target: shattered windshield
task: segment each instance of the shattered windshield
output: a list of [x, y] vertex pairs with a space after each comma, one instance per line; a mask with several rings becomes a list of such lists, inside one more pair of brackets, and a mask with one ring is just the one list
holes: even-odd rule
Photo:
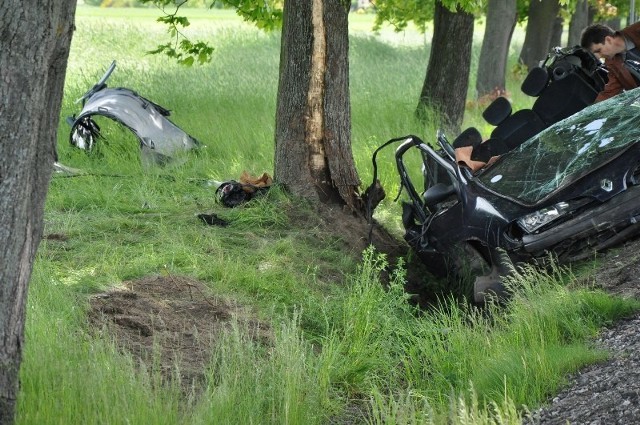
[[483, 185], [499, 193], [518, 199], [527, 204], [534, 204], [560, 187], [580, 177], [589, 171], [601, 165], [632, 144], [640, 140], [640, 88], [626, 92], [606, 101], [600, 102], [550, 127], [521, 145], [484, 173], [479, 178]]

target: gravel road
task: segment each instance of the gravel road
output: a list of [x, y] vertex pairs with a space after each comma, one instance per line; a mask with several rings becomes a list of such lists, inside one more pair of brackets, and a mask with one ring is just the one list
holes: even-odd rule
[[[567, 386], [558, 394], [550, 400], [547, 406], [533, 413], [524, 423], [531, 424], [550, 425], [554, 424], [623, 425], [640, 424], [640, 314], [634, 317], [621, 321], [602, 331], [594, 343], [598, 347], [610, 351], [610, 358], [605, 362], [590, 366], [571, 377]], [[601, 259], [604, 266], [593, 275], [595, 283], [609, 292], [628, 297], [640, 298], [640, 241], [636, 241], [606, 255]]]

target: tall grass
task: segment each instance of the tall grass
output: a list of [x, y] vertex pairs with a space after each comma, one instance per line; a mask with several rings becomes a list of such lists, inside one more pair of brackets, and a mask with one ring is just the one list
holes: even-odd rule
[[131, 358], [121, 355], [109, 338], [101, 339], [91, 337], [83, 330], [86, 326], [86, 318], [84, 314], [86, 299], [68, 286], [54, 278], [53, 264], [40, 258], [36, 265], [30, 287], [26, 333], [27, 344], [21, 370], [21, 389], [17, 422], [27, 424], [125, 424], [180, 423], [180, 394], [178, 388], [159, 385], [160, 377], [158, 371], [138, 373]]
[[[385, 423], [444, 423], [448, 418], [456, 423], [516, 423], [525, 406], [537, 405], [562, 382], [562, 374], [603, 358], [604, 353], [586, 349], [582, 342], [606, 322], [631, 313], [638, 303], [615, 299], [588, 288], [572, 292], [557, 283], [565, 272], [559, 269], [552, 273], [529, 270], [512, 281], [516, 295], [508, 308], [497, 308], [488, 315], [448, 301], [441, 308], [421, 314], [410, 305], [402, 288], [403, 273], [396, 273], [386, 291], [379, 278], [385, 259], [370, 251], [346, 288], [325, 304], [322, 313], [329, 332], [307, 340], [301, 331], [299, 315], [280, 316], [272, 347], [264, 347], [250, 337], [250, 331], [235, 327], [217, 345], [208, 374], [209, 385], [195, 404], [185, 404], [175, 388], [162, 386], [152, 369], [149, 374], [137, 372], [132, 362], [118, 353], [110, 342], [89, 338], [82, 330], [82, 299], [61, 282], [50, 281], [52, 272], [36, 268], [29, 312], [28, 340], [23, 377], [20, 423], [211, 423], [326, 423], [355, 404], [358, 422]], [[320, 342], [321, 350], [314, 350], [313, 340]], [[42, 260], [38, 267], [52, 267]]]
[[[446, 298], [430, 311], [418, 311], [403, 290], [404, 272], [399, 267], [386, 287], [379, 279], [387, 260], [370, 250], [359, 263], [343, 252], [341, 239], [324, 233], [316, 221], [291, 222], [289, 211], [312, 218], [311, 208], [274, 189], [245, 208], [225, 209], [216, 204], [212, 180], [236, 179], [244, 169], [256, 174], [272, 171], [273, 139], [279, 48], [278, 34], [263, 34], [224, 11], [194, 11], [189, 36], [209, 38], [217, 49], [211, 64], [187, 69], [146, 53], [165, 37], [165, 29], [152, 21], [149, 9], [118, 11], [80, 7], [71, 52], [61, 119], [80, 111], [74, 101], [96, 82], [113, 58], [119, 64], [108, 85], [127, 87], [174, 111], [171, 119], [206, 145], [201, 152], [165, 169], [147, 169], [139, 165], [136, 139], [105, 121], [108, 144], [103, 143], [99, 155], [87, 155], [68, 145], [68, 126], [61, 120], [58, 149], [61, 163], [88, 172], [81, 177], [53, 177], [45, 212], [45, 234], [54, 235], [41, 243], [30, 287], [24, 357], [17, 419], [19, 424], [238, 424], [261, 423], [284, 424], [367, 423], [381, 424], [466, 423], [517, 423], [525, 408], [537, 406], [562, 383], [564, 374], [606, 355], [583, 344], [602, 325], [632, 312], [638, 303], [613, 298], [589, 288], [570, 290], [562, 283], [572, 279], [566, 270], [526, 271], [513, 280], [515, 295], [509, 306], [479, 311]], [[217, 294], [250, 306], [273, 328], [273, 341], [262, 345], [240, 323], [230, 329], [215, 347], [206, 375], [207, 385], [200, 393], [185, 397], [180, 388], [163, 380], [155, 364], [139, 366], [104, 333], [89, 330], [86, 319], [87, 295], [119, 285], [125, 280], [167, 272], [200, 278]], [[413, 121], [413, 113], [430, 51], [424, 37], [409, 31], [398, 35], [386, 30], [377, 35], [366, 32], [367, 16], [356, 16], [351, 43], [351, 83], [354, 157], [364, 184], [371, 180], [370, 156], [385, 139], [412, 133], [430, 140], [436, 129]], [[381, 157], [380, 178], [390, 194], [399, 188], [389, 152]], [[212, 210], [231, 223], [228, 227], [204, 227], [194, 215]], [[398, 206], [386, 200], [379, 213], [390, 227], [398, 226]], [[467, 124], [480, 122], [478, 111], [469, 110]]]
[[[372, 423], [518, 423], [521, 415], [530, 407], [538, 406], [563, 383], [563, 374], [604, 358], [606, 354], [586, 347], [584, 341], [594, 336], [600, 326], [615, 318], [611, 314], [627, 315], [638, 306], [633, 302], [613, 299], [601, 292], [587, 288], [571, 291], [557, 282], [567, 278], [568, 270], [558, 269], [546, 272], [531, 268], [514, 277], [511, 282], [515, 295], [511, 303], [506, 307], [494, 305], [488, 311], [476, 311], [449, 301], [422, 316], [386, 315], [382, 323], [393, 325], [392, 336], [384, 332], [380, 333], [391, 354], [383, 363], [396, 365], [393, 372], [382, 370], [371, 390]], [[383, 295], [392, 298], [381, 303], [386, 305], [398, 303], [391, 290]]]

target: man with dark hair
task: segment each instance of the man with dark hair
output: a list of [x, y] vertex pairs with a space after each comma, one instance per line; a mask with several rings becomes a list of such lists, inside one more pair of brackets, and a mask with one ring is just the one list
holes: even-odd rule
[[640, 62], [640, 21], [616, 32], [611, 28], [602, 24], [594, 24], [584, 28], [581, 38], [581, 47], [591, 51], [597, 58], [604, 58], [604, 63], [608, 71], [608, 82], [603, 91], [599, 93], [595, 101], [598, 102], [614, 96], [625, 90], [629, 90], [640, 86], [640, 81], [636, 80], [625, 64], [625, 60], [629, 59]]

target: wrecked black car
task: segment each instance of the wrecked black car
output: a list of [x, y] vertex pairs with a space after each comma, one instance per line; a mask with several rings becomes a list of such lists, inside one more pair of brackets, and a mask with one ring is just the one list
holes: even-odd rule
[[75, 103], [82, 102], [82, 109], [78, 115], [67, 118], [67, 122], [71, 126], [70, 141], [72, 145], [89, 152], [93, 150], [101, 135], [99, 126], [93, 117], [98, 116], [104, 116], [124, 126], [133, 132], [139, 141], [143, 163], [164, 165], [180, 152], [186, 151], [200, 147], [200, 142], [185, 132], [168, 119], [170, 114], [169, 110], [141, 96], [134, 91], [126, 88], [108, 88], [106, 82], [116, 67], [114, 60], [103, 77]]
[[[426, 143], [416, 136], [407, 136], [386, 142], [402, 142], [394, 154], [403, 189], [409, 197], [403, 204], [402, 220], [405, 230], [405, 238], [431, 272], [441, 276], [471, 277], [473, 282], [473, 299], [479, 303], [486, 301], [487, 295], [509, 296], [503, 280], [519, 263], [547, 262], [551, 256], [563, 263], [589, 258], [596, 252], [616, 245], [640, 233], [640, 88], [626, 92], [606, 101], [591, 105], [603, 83], [598, 63], [586, 67], [583, 59], [590, 61], [588, 52], [556, 51], [558, 60], [570, 55], [574, 67], [556, 71], [553, 60], [536, 76], [545, 86], [531, 109], [503, 114], [488, 141], [469, 142], [477, 138], [477, 130], [467, 129], [450, 144], [443, 132], [439, 131], [433, 144]], [[419, 150], [423, 165], [420, 178], [424, 180], [424, 185], [415, 185], [403, 158], [407, 152]], [[486, 165], [476, 171], [457, 158], [456, 149], [471, 147], [472, 152], [485, 143], [496, 143], [492, 148], [479, 150], [474, 159]], [[532, 82], [525, 80], [523, 90]], [[561, 73], [565, 75], [560, 79], [553, 78]]]

